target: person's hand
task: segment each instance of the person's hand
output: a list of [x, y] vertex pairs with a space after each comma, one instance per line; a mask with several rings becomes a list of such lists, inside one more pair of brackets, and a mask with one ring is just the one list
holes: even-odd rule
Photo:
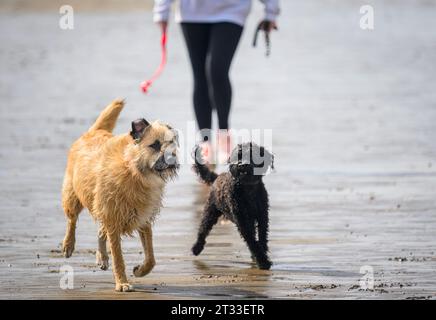
[[161, 21], [157, 22], [157, 23], [160, 28], [162, 33], [166, 33], [168, 25], [168, 21]]
[[278, 27], [275, 21], [268, 21], [271, 23], [267, 24], [267, 29], [264, 31], [268, 32], [271, 32], [273, 30], [278, 30]]

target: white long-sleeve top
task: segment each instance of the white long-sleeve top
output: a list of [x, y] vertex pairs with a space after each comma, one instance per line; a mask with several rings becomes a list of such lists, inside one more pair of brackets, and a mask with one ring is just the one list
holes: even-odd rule
[[[205, 23], [222, 22], [232, 22], [243, 26], [251, 8], [251, 0], [178, 0], [177, 9], [175, 15], [176, 22], [201, 22]], [[155, 0], [153, 12], [154, 15], [153, 19], [155, 22], [164, 21], [168, 21], [170, 14], [170, 8], [173, 0]], [[279, 6], [279, 0], [260, 0], [265, 6], [265, 19], [271, 21], [275, 21], [280, 11]]]

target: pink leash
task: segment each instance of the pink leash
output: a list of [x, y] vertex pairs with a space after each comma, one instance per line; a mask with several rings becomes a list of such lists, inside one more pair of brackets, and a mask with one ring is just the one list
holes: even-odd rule
[[150, 79], [148, 80], [143, 81], [140, 86], [142, 91], [146, 94], [149, 88], [152, 84], [161, 74], [166, 64], [167, 56], [167, 51], [166, 46], [167, 40], [167, 36], [166, 32], [163, 32], [161, 38], [161, 60], [160, 64]]

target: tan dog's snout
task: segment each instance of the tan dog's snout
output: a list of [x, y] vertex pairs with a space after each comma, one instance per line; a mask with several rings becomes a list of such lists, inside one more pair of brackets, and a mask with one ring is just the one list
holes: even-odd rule
[[165, 170], [171, 168], [175, 168], [178, 166], [177, 159], [176, 155], [173, 153], [169, 154], [165, 153], [163, 155], [158, 158], [153, 167], [156, 170], [160, 171]]
[[178, 139], [176, 134], [175, 137], [165, 149], [163, 157], [164, 157], [164, 161], [170, 166], [178, 166]]
[[177, 155], [176, 152], [171, 152], [173, 153], [165, 153], [163, 157], [165, 162], [170, 166], [174, 166], [178, 165], [177, 159]]
[[162, 171], [168, 169], [177, 169], [179, 166], [177, 152], [177, 144], [173, 142], [165, 147], [157, 159], [152, 168], [158, 171]]

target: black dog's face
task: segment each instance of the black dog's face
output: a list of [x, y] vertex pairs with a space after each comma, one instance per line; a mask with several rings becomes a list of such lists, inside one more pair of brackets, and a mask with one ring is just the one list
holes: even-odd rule
[[228, 161], [229, 163], [229, 170], [233, 177], [237, 179], [244, 184], [255, 184], [261, 181], [262, 177], [265, 175], [269, 168], [273, 168], [274, 156], [263, 147], [261, 147], [253, 143], [246, 143], [237, 145], [231, 154]]
[[250, 164], [244, 164], [240, 165], [236, 164], [231, 164], [229, 168], [231, 175], [236, 178], [243, 184], [255, 184], [261, 181], [262, 179], [262, 175], [254, 175], [254, 165]]

